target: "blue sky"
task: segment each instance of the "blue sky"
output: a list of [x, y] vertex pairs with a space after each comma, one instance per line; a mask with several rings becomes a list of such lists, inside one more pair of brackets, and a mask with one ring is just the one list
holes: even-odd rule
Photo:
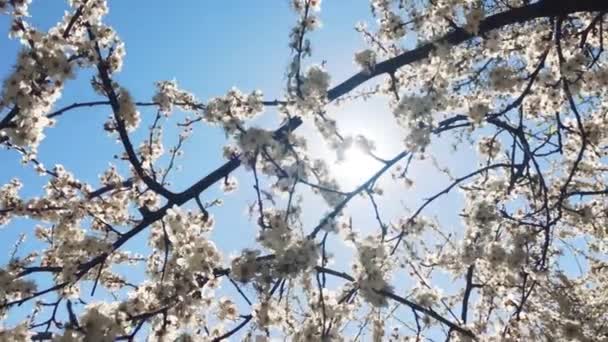
[[[286, 82], [284, 74], [290, 58], [288, 34], [296, 19], [286, 1], [210, 1], [190, 0], [172, 1], [149, 0], [143, 1], [110, 1], [110, 13], [106, 21], [114, 27], [125, 42], [127, 53], [122, 72], [115, 78], [120, 84], [130, 90], [136, 100], [148, 101], [154, 93], [153, 83], [159, 80], [176, 79], [179, 85], [203, 100], [223, 94], [234, 85], [246, 93], [259, 88], [268, 100], [280, 98]], [[102, 130], [103, 123], [111, 112], [106, 106], [68, 112], [58, 119], [57, 126], [46, 131], [47, 137], [40, 146], [39, 158], [47, 167], [61, 163], [81, 180], [98, 187], [98, 175], [107, 168], [110, 161], [125, 166], [111, 157], [122, 152], [122, 147]], [[321, 14], [323, 28], [310, 36], [313, 44], [313, 56], [308, 63], [325, 62], [335, 84], [358, 70], [352, 61], [354, 52], [364, 47], [363, 40], [353, 27], [359, 20], [369, 20], [369, 1], [324, 1]], [[378, 143], [380, 157], [390, 158], [402, 149], [403, 132], [395, 126], [385, 98], [366, 102], [359, 101], [329, 110], [330, 115], [344, 121], [340, 127], [347, 133], [364, 133]], [[254, 223], [249, 221], [245, 213], [247, 204], [255, 198], [250, 176], [242, 171], [236, 172], [242, 187], [235, 193], [224, 197], [215, 186], [202, 196], [207, 201], [221, 196], [226, 204], [211, 211], [217, 222], [214, 240], [227, 254], [252, 245], [255, 236]], [[220, 147], [227, 141], [219, 128], [197, 125], [180, 162], [184, 170], [173, 175], [174, 190], [181, 190], [223, 163]], [[404, 205], [413, 206], [447, 185], [447, 179], [431, 171], [430, 160], [415, 162], [411, 168], [420, 185], [410, 190], [393, 186], [387, 187], [381, 213], [386, 221], [405, 215]], [[15, 177], [20, 178], [25, 185], [21, 193], [25, 199], [39, 195], [47, 178], [38, 176], [29, 166], [21, 166], [17, 152], [2, 150], [0, 154], [0, 185]], [[90, 70], [79, 71], [77, 79], [68, 83], [56, 109], [72, 103], [100, 99], [89, 87]], [[61, 17], [66, 7], [64, 1], [34, 0], [31, 10], [33, 24], [46, 30]], [[369, 202], [358, 198], [348, 208], [360, 230], [369, 232], [377, 228]], [[449, 147], [441, 145], [434, 148], [443, 165], [453, 164], [456, 176], [470, 171], [475, 166], [461, 161], [470, 159], [471, 151], [467, 150], [458, 154], [448, 153]], [[457, 197], [439, 201], [428, 209], [428, 215], [438, 215], [456, 229], [459, 225]], [[5, 263], [10, 247], [21, 232], [33, 232], [33, 221], [17, 220], [2, 231], [5, 252], [0, 253], [0, 262]], [[363, 173], [341, 168], [339, 177], [346, 190], [351, 190], [367, 174], [371, 175], [380, 165], [362, 165]], [[0, 65], [0, 78], [6, 78], [20, 43], [3, 38], [0, 42], [0, 50], [5, 58]], [[327, 209], [315, 200], [304, 202], [306, 228], [313, 226]], [[308, 126], [302, 131], [310, 137], [311, 150], [333, 162], [332, 157]], [[278, 117], [271, 107], [254, 124], [269, 128], [276, 127]], [[176, 143], [177, 133], [174, 120], [165, 125], [166, 148]], [[138, 142], [147, 132], [145, 123], [131, 136]], [[30, 238], [22, 249], [22, 254], [39, 246]], [[6, 16], [0, 16], [0, 29], [7, 34], [9, 23]], [[126, 247], [142, 250], [144, 242], [140, 238]], [[146, 110], [141, 112], [148, 121], [154, 113]], [[336, 251], [349, 255], [347, 248], [337, 247]]]
[[[224, 93], [234, 85], [246, 93], [259, 88], [268, 100], [280, 97], [285, 84], [285, 69], [289, 60], [288, 31], [296, 20], [286, 1], [192, 1], [177, 1], [168, 6], [166, 1], [146, 1], [145, 6], [140, 2], [110, 1], [110, 12], [106, 21], [114, 27], [127, 45], [127, 53], [123, 70], [115, 79], [130, 91], [137, 100], [149, 100], [154, 92], [154, 81], [176, 79], [179, 85], [195, 94], [201, 101]], [[98, 176], [121, 149], [101, 128], [110, 113], [109, 108], [97, 107], [69, 112], [59, 119], [56, 127], [45, 132], [47, 136], [40, 148], [39, 159], [47, 166], [62, 164], [82, 180], [96, 185]], [[355, 18], [364, 18], [368, 5], [364, 2], [346, 8], [327, 2], [323, 14], [333, 19], [324, 24], [322, 34], [313, 35], [316, 61], [326, 60], [337, 80], [344, 78], [356, 69], [351, 63], [352, 52], [363, 43], [353, 28]], [[223, 132], [216, 128], [197, 125], [193, 139], [186, 145], [186, 155], [181, 162], [184, 171], [173, 179], [175, 188], [182, 189], [222, 163], [221, 146], [226, 142]], [[17, 154], [11, 151], [0, 154], [0, 182], [5, 183], [17, 175], [26, 185], [21, 193], [25, 196], [37, 195], [46, 180], [20, 164]], [[89, 87], [90, 69], [79, 72], [76, 80], [69, 82], [56, 109], [74, 102], [100, 99]], [[45, 30], [53, 25], [67, 7], [63, 1], [34, 1], [31, 10], [33, 24]], [[3, 55], [12, 57], [0, 65], [0, 77], [5, 78], [20, 46], [18, 42], [1, 39], [0, 46]], [[257, 124], [273, 127], [278, 117], [270, 107]], [[165, 137], [169, 146], [176, 141], [175, 121], [166, 125]], [[1, 16], [0, 27], [7, 33], [9, 23], [6, 16]], [[135, 140], [147, 133], [143, 124], [139, 131], [133, 134]], [[335, 49], [335, 42], [339, 42], [345, 49]], [[154, 114], [150, 111], [143, 111], [148, 118]]]

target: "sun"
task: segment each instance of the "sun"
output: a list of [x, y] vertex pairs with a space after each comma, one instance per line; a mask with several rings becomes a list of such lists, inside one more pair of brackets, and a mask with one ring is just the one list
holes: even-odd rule
[[382, 166], [381, 162], [375, 159], [371, 156], [360, 149], [355, 147], [351, 147], [345, 151], [344, 161], [337, 161], [335, 155], [333, 158], [333, 162], [330, 167], [332, 174], [336, 179], [343, 190], [348, 191], [362, 184], [370, 178]]

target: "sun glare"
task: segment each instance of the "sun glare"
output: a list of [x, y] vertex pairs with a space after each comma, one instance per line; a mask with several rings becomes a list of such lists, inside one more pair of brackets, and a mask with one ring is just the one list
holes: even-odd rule
[[346, 150], [344, 160], [340, 161], [336, 161], [335, 156], [331, 167], [332, 173], [344, 190], [352, 190], [351, 188], [358, 186], [367, 180], [381, 167], [381, 163], [354, 146]]

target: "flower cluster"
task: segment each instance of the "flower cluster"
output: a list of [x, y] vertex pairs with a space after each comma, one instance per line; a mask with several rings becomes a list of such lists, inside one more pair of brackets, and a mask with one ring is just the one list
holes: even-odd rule
[[478, 102], [470, 106], [468, 114], [472, 121], [476, 124], [480, 124], [485, 120], [485, 116], [489, 113], [489, 109], [488, 105], [482, 102]]
[[[16, 179], [0, 186], [0, 226], [17, 217], [32, 222], [36, 250], [18, 240], [7, 265], [0, 268], [0, 315], [18, 318], [20, 301], [34, 309], [25, 322], [0, 330], [0, 341], [29, 340], [47, 325], [54, 341], [137, 339], [147, 332], [149, 341], [207, 341], [227, 338], [266, 342], [276, 337], [296, 341], [343, 341], [352, 321], [361, 321], [361, 340], [418, 340], [437, 336], [455, 341], [596, 340], [608, 335], [605, 309], [608, 305], [608, 220], [605, 162], [608, 155], [608, 119], [605, 102], [608, 73], [605, 68], [603, 12], [572, 11], [579, 3], [563, 9], [566, 20], [547, 20], [544, 11], [554, 3], [531, 4], [520, 0], [370, 1], [377, 31], [360, 26], [367, 47], [351, 55], [361, 71], [330, 92], [331, 78], [324, 65], [302, 66], [313, 51], [308, 34], [320, 27], [320, 0], [291, 0], [298, 19], [289, 36], [290, 57], [284, 101], [264, 102], [260, 91], [243, 93], [235, 88], [202, 104], [172, 81], [157, 82], [152, 104], [167, 117], [176, 109], [195, 113], [196, 119], [187, 119], [177, 147], [167, 151], [176, 158], [195, 121], [218, 126], [226, 132], [228, 143], [222, 154], [230, 162], [183, 192], [175, 192], [155, 164], [165, 153], [161, 116], [157, 115], [149, 135], [132, 143], [141, 166], [119, 154], [117, 163], [102, 170], [95, 188], [60, 165], [48, 169], [35, 156], [46, 130], [64, 111], [50, 112], [67, 81], [81, 68], [93, 67], [97, 72], [90, 85], [116, 110], [106, 129], [134, 131], [141, 123], [141, 104], [111, 78], [122, 68], [125, 47], [115, 30], [101, 22], [108, 9], [106, 0], [69, 0], [70, 11], [45, 33], [29, 22], [29, 0], [0, 1], [0, 12], [12, 17], [9, 35], [23, 44], [0, 92], [0, 141], [47, 180], [36, 197], [25, 198]], [[353, 145], [375, 158], [375, 142], [340, 131], [329, 100], [365, 99], [386, 94], [397, 123], [406, 129], [404, 147], [418, 158], [377, 159], [410, 187], [418, 171], [441, 187], [419, 201], [399, 201], [381, 173], [348, 193], [341, 191], [328, 163], [308, 153], [305, 139], [284, 130], [303, 117], [314, 122], [317, 132], [341, 162]], [[238, 184], [233, 168], [241, 160], [255, 184], [249, 207], [256, 244], [227, 260], [213, 235], [216, 198], [204, 204], [199, 198], [217, 195], [206, 181], [213, 178], [224, 192], [234, 191]], [[460, 199], [454, 189], [463, 191], [462, 221], [430, 216], [433, 210], [446, 210], [441, 198]], [[275, 105], [284, 121], [281, 129], [260, 126], [267, 120], [253, 121], [266, 105]], [[114, 301], [85, 303], [80, 292], [92, 284], [112, 293]], [[167, 191], [160, 191], [138, 177], [124, 178], [119, 170], [140, 167]], [[370, 236], [356, 225], [367, 202], [374, 232], [380, 226], [383, 234]], [[350, 91], [382, 70], [391, 76], [358, 93]], [[444, 166], [442, 158], [458, 161], [464, 144], [471, 163], [462, 163], [456, 171]], [[384, 309], [392, 299], [411, 316]], [[145, 267], [144, 279], [123, 266]], [[46, 300], [49, 293], [59, 296], [56, 309]], [[336, 254], [336, 241], [354, 248]], [[448, 276], [452, 283], [444, 294], [439, 287]], [[393, 217], [386, 203], [404, 209]], [[340, 268], [352, 256], [352, 273]], [[414, 285], [405, 297], [402, 280]], [[125, 251], [132, 244], [146, 256]], [[518, 17], [535, 8], [534, 19]], [[147, 239], [148, 246], [137, 245], [135, 237]], [[388, 330], [399, 313], [399, 328]], [[330, 208], [317, 210], [321, 197]], [[505, 16], [518, 23], [504, 26]], [[440, 139], [444, 143], [431, 150], [431, 144]], [[602, 8], [590, 0], [584, 7]], [[379, 71], [378, 56], [386, 60]]]
[[296, 107], [302, 115], [309, 113], [319, 112], [327, 101], [327, 94], [330, 84], [330, 76], [323, 66], [317, 65], [312, 65], [307, 70], [305, 74], [300, 76], [296, 91], [297, 95], [293, 98], [296, 102]]
[[218, 313], [217, 315], [220, 320], [236, 320], [238, 313], [236, 304], [232, 300], [228, 298], [224, 297], [219, 299], [218, 309]]
[[[383, 10], [380, 15], [379, 22], [380, 26], [379, 31], [379, 36], [386, 40], [397, 40], [405, 36], [406, 32], [405, 28], [405, 24], [401, 17], [398, 14], [383, 6]], [[375, 8], [381, 8], [377, 4]], [[379, 3], [377, 0], [375, 3]]]
[[308, 5], [310, 10], [311, 9], [315, 11], [319, 11], [321, 8], [321, 0], [291, 0], [293, 1], [291, 3], [295, 11], [300, 12], [306, 11], [305, 10]]
[[132, 131], [136, 129], [141, 121], [141, 117], [139, 112], [129, 92], [125, 89], [121, 87], [119, 98], [119, 117], [124, 123], [127, 130]]
[[303, 180], [305, 181], [308, 179], [310, 171], [308, 165], [302, 162], [298, 163], [293, 163], [285, 165], [282, 168], [285, 173], [283, 177], [279, 177], [273, 187], [274, 190], [280, 193], [287, 193], [293, 189], [295, 182]]
[[353, 269], [357, 276], [357, 283], [361, 292], [362, 297], [373, 306], [380, 307], [387, 305], [387, 298], [378, 292], [391, 289], [387, 281], [387, 271], [390, 265], [388, 264], [386, 246], [377, 239], [372, 237], [368, 237], [357, 243], [358, 258], [357, 263], [353, 265]]
[[[339, 205], [344, 198], [343, 194], [339, 192], [340, 187], [336, 179], [332, 177], [329, 167], [325, 161], [321, 159], [315, 159], [312, 164], [312, 169], [314, 173], [318, 176], [318, 182], [319, 188], [314, 188], [313, 191], [320, 194], [323, 198], [329, 207], [335, 207]], [[339, 190], [337, 191], [330, 191], [332, 190]]]
[[166, 115], [169, 115], [173, 110], [173, 106], [175, 105], [182, 109], [186, 110], [197, 109], [197, 102], [195, 97], [190, 93], [179, 88], [176, 81], [160, 81], [155, 84], [157, 89], [155, 94], [152, 99], [159, 106], [159, 110]]
[[491, 86], [498, 91], [502, 90], [506, 91], [510, 90], [518, 83], [516, 78], [514, 76], [514, 71], [507, 66], [502, 66], [492, 69], [489, 75], [489, 81]]
[[141, 164], [144, 169], [150, 169], [156, 160], [163, 156], [164, 152], [164, 147], [162, 139], [162, 132], [159, 128], [151, 132], [151, 140], [147, 140], [142, 142], [139, 147], [137, 152], [141, 161]]
[[[0, 330], [0, 341], [4, 341], [25, 342], [31, 341], [34, 334], [30, 331], [26, 323], [22, 323], [11, 329], [4, 330]], [[1, 9], [1, 4], [0, 7]]]
[[273, 262], [273, 267], [279, 275], [296, 277], [303, 272], [308, 271], [317, 265], [320, 254], [319, 247], [315, 241], [306, 238], [304, 239], [298, 239], [276, 253], [276, 258]]
[[481, 22], [484, 18], [484, 12], [483, 7], [477, 7], [472, 9], [467, 13], [466, 18], [466, 24], [463, 28], [468, 32], [477, 35], [479, 32], [479, 27]]
[[414, 219], [408, 218], [399, 218], [397, 225], [398, 229], [408, 236], [418, 236], [424, 232], [428, 227], [433, 226], [433, 223], [426, 218], [422, 217], [418, 217]]
[[[96, 37], [98, 48], [110, 50], [105, 65], [109, 73], [120, 70], [125, 52], [124, 45], [110, 27], [101, 24], [101, 18], [108, 12], [106, 0], [70, 1], [70, 6], [77, 11], [78, 20], [73, 20], [73, 15], [65, 15], [61, 21], [46, 32], [42, 32], [33, 27], [27, 22], [29, 1], [11, 1], [12, 12], [8, 11], [9, 4], [3, 1], [3, 8], [14, 18], [9, 36], [20, 39], [23, 46], [13, 72], [4, 82], [0, 96], [0, 110], [11, 106], [10, 125], [0, 128], [0, 136], [6, 136], [13, 144], [31, 149], [34, 153], [44, 137], [44, 130], [55, 122], [46, 116], [60, 96], [65, 82], [74, 77], [76, 66], [86, 67], [97, 63], [96, 45], [90, 43], [88, 31]], [[89, 23], [86, 28], [84, 23]]]
[[260, 269], [260, 262], [258, 261], [259, 251], [245, 249], [240, 256], [234, 258], [231, 263], [231, 277], [238, 281], [243, 282], [248, 282], [252, 280]]
[[374, 69], [376, 64], [376, 53], [370, 49], [366, 49], [355, 53], [354, 59], [357, 65], [361, 68], [363, 72], [367, 73], [371, 73]]
[[479, 140], [478, 145], [478, 152], [482, 155], [488, 156], [489, 158], [493, 158], [497, 156], [500, 152], [502, 148], [500, 141], [494, 138], [490, 137], [484, 137]]
[[230, 176], [228, 176], [221, 182], [220, 187], [221, 190], [226, 193], [230, 193], [236, 191], [238, 188], [238, 182], [237, 178]]
[[254, 127], [250, 128], [239, 136], [238, 144], [241, 151], [246, 157], [246, 159], [250, 160], [254, 160], [255, 156], [266, 148], [270, 149], [278, 144], [273, 138], [273, 132], [266, 130], [258, 128]]
[[[34, 293], [37, 288], [33, 280], [29, 280], [19, 279], [17, 275], [19, 270], [14, 268], [9, 267], [8, 269], [0, 269], [0, 303], [4, 305], [9, 302], [22, 299]], [[6, 307], [3, 307], [0, 311], [0, 317], [4, 319], [6, 314]]]
[[212, 98], [207, 102], [203, 116], [203, 120], [208, 123], [221, 126], [228, 134], [234, 134], [237, 130], [243, 126], [244, 121], [251, 119], [264, 110], [262, 99], [262, 93], [259, 91], [254, 91], [247, 96], [234, 87], [224, 96]]
[[0, 189], [0, 226], [5, 225], [10, 221], [11, 211], [18, 208], [22, 207], [23, 203], [19, 196], [18, 191], [22, 188], [22, 183], [17, 179], [13, 179], [7, 184], [3, 185]]
[[[221, 256], [214, 243], [205, 238], [203, 234], [210, 232], [214, 224], [213, 219], [205, 215], [182, 211], [178, 206], [167, 210], [167, 214], [162, 223], [154, 225], [149, 243], [161, 251], [171, 247], [171, 257], [163, 268], [171, 271], [164, 275], [168, 279], [175, 278], [187, 284], [186, 288], [196, 285], [199, 277], [208, 277], [212, 275], [215, 268], [219, 267]], [[154, 266], [154, 274], [162, 276], [162, 270]], [[153, 259], [152, 265], [156, 266], [159, 260]]]
[[[340, 303], [339, 300], [341, 293], [325, 289], [321, 295], [318, 291], [311, 291], [308, 295], [308, 309], [310, 313], [300, 325], [296, 326], [292, 336], [294, 341], [302, 342], [318, 340], [335, 341], [343, 341], [344, 339], [338, 328], [346, 321], [350, 320], [354, 305], [346, 303]], [[333, 324], [329, 327], [324, 327], [324, 322], [332, 322]]]
[[[57, 46], [53, 46], [47, 50], [41, 48], [40, 52], [29, 52], [25, 50], [21, 52], [14, 73], [5, 80], [0, 101], [0, 110], [12, 104], [15, 115], [12, 121], [12, 127], [0, 130], [0, 134], [8, 137], [13, 144], [24, 147], [30, 147], [35, 150], [44, 137], [43, 130], [53, 124], [53, 120], [47, 118], [45, 114], [49, 112], [53, 104], [59, 97], [65, 79], [71, 76], [71, 67], [64, 53]], [[53, 81], [39, 83], [35, 80], [48, 78]], [[42, 37], [38, 37], [38, 44], [43, 44]]]
[[89, 339], [102, 342], [110, 342], [115, 340], [119, 336], [123, 335], [125, 331], [124, 324], [127, 320], [127, 315], [123, 312], [117, 311], [118, 305], [114, 305], [103, 303], [94, 303], [87, 305], [85, 313], [80, 318], [79, 324], [86, 333], [86, 338]]
[[399, 123], [408, 129], [408, 134], [405, 140], [405, 144], [407, 148], [413, 151], [423, 151], [430, 143], [430, 137], [432, 132], [433, 122], [432, 113], [438, 109], [438, 103], [441, 103], [441, 97], [434, 93], [431, 93], [424, 96], [403, 96], [393, 112]]
[[431, 307], [438, 302], [441, 296], [436, 289], [429, 288], [425, 286], [418, 286], [413, 289], [412, 294], [415, 299], [416, 303], [421, 306], [430, 308]]

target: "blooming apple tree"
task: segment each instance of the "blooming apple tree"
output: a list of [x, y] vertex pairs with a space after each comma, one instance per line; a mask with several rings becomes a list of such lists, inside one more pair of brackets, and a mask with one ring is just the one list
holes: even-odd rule
[[[279, 100], [265, 100], [263, 90], [244, 92], [234, 87], [224, 95], [202, 101], [173, 81], [158, 80], [152, 99], [136, 99], [114, 77], [122, 69], [126, 43], [104, 20], [109, 5], [106, 0], [67, 0], [71, 9], [49, 31], [41, 31], [29, 21], [29, 0], [0, 0], [0, 12], [12, 20], [8, 36], [21, 42], [21, 49], [0, 91], [0, 141], [7, 156], [16, 154], [47, 179], [41, 197], [22, 198], [20, 177], [0, 186], [0, 224], [5, 230], [15, 219], [29, 218], [31, 235], [46, 246], [37, 251], [15, 251], [7, 265], [0, 265], [0, 315], [8, 322], [0, 330], [0, 340], [106, 341], [125, 340], [175, 341], [268, 340], [277, 338], [298, 341], [386, 340], [399, 341], [447, 340], [458, 341], [608, 341], [608, 181], [607, 177], [608, 121], [608, 62], [604, 49], [607, 1], [591, 0], [370, 0], [373, 23], [356, 25], [368, 48], [351, 53], [361, 71], [346, 80], [333, 79], [318, 56], [312, 54], [310, 32], [321, 29], [321, 0], [291, 0], [297, 20], [286, 37], [292, 52], [286, 71], [284, 94]], [[45, 166], [37, 150], [56, 120], [70, 120], [69, 113], [93, 105], [112, 112], [100, 131], [119, 141], [124, 152], [92, 185], [79, 180], [78, 174], [59, 165]], [[382, 177], [392, 178], [404, 188], [418, 181], [407, 174], [411, 165], [428, 156], [433, 144], [473, 145], [479, 158], [467, 164], [468, 174], [453, 174], [440, 192], [420, 194], [419, 206], [397, 218], [384, 219], [378, 209], [383, 192], [377, 185]], [[212, 184], [233, 192], [240, 182], [232, 173], [241, 166], [254, 181], [255, 198], [250, 210], [257, 243], [231, 256], [213, 242], [211, 231], [224, 228], [211, 203], [201, 199]], [[394, 119], [383, 124], [403, 126], [402, 152], [384, 159], [376, 155], [374, 142], [367, 137], [342, 135], [339, 122], [328, 114], [327, 107], [374, 96], [386, 97]], [[167, 180], [185, 143], [200, 125], [216, 126], [228, 136], [222, 152], [227, 162], [184, 189], [175, 189]], [[347, 149], [356, 147], [383, 165], [354, 189], [341, 189], [331, 166], [308, 151], [305, 137], [297, 131], [304, 122], [312, 125], [340, 160]], [[442, 225], [424, 212], [428, 205], [458, 189], [464, 198], [459, 232], [448, 235]], [[64, 87], [82, 69], [94, 70], [91, 85], [100, 99], [59, 108], [54, 106]], [[349, 201], [363, 197], [379, 222], [376, 230], [364, 232], [348, 214]], [[349, 266], [332, 267], [332, 235], [354, 247]], [[272, 107], [283, 118], [280, 127], [258, 127], [250, 122]], [[306, 212], [301, 205], [302, 193], [320, 198], [329, 209], [326, 213]], [[165, 147], [162, 125], [175, 120], [181, 129], [176, 147]], [[137, 236], [146, 236], [149, 254], [129, 253], [125, 245]], [[125, 268], [145, 268], [145, 279], [134, 284]], [[143, 107], [156, 109], [149, 128], [141, 126]], [[567, 272], [561, 264], [564, 258], [579, 261], [580, 273]], [[451, 290], [443, 290], [439, 274], [452, 278]], [[302, 217], [320, 216], [313, 227], [302, 224]], [[404, 49], [405, 39], [416, 39], [416, 48]], [[132, 132], [146, 131], [144, 140], [135, 141]], [[363, 90], [361, 86], [374, 78], [377, 86]], [[95, 296], [102, 287], [116, 296]], [[82, 300], [85, 287], [96, 300]]]

